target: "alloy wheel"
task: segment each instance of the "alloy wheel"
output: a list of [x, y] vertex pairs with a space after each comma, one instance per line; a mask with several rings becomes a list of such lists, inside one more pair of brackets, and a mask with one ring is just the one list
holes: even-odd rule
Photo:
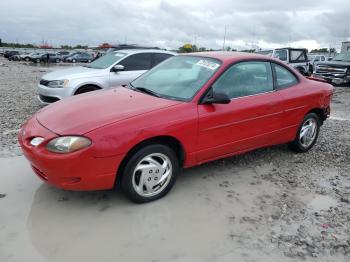
[[154, 153], [146, 156], [138, 162], [133, 172], [132, 179], [132, 185], [134, 189], [140, 196], [145, 197], [149, 197], [154, 196], [162, 192], [166, 187], [170, 181], [173, 172], [173, 168], [170, 160], [165, 154], [159, 153]]
[[301, 145], [306, 148], [310, 146], [314, 141], [316, 137], [317, 131], [317, 124], [315, 119], [313, 118], [309, 118], [311, 119], [306, 120], [302, 126], [299, 135], [299, 140]]

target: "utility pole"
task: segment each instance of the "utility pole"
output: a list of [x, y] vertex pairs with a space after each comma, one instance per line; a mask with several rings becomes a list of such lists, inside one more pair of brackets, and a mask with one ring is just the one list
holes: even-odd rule
[[224, 52], [225, 50], [225, 45], [226, 39], [227, 27], [225, 24], [224, 33], [223, 44], [223, 48], [222, 48]]

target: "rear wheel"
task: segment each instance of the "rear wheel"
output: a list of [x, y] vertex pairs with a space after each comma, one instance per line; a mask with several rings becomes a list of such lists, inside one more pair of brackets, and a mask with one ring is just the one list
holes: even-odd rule
[[179, 163], [176, 154], [170, 147], [160, 144], [155, 144], [153, 145], [145, 146], [131, 156], [122, 172], [122, 189], [130, 200], [137, 203], [143, 203], [152, 201], [160, 198], [166, 195], [170, 191], [174, 184], [179, 171]]
[[75, 59], [73, 59], [72, 62], [75, 63], [78, 61]]
[[40, 59], [36, 59], [36, 61], [35, 59], [36, 63], [40, 63]]
[[295, 140], [289, 145], [291, 149], [297, 152], [306, 152], [312, 148], [316, 142], [318, 137], [321, 124], [320, 120], [318, 115], [314, 113], [310, 113], [305, 116], [305, 117], [303, 121], [298, 130]]
[[61, 62], [59, 61], [61, 60], [57, 58], [55, 61], [57, 63]]
[[97, 87], [92, 85], [87, 85], [82, 87], [81, 87], [75, 92], [75, 96], [76, 95], [89, 92], [95, 91], [101, 89]]
[[30, 60], [29, 56], [28, 58], [27, 56], [24, 60], [27, 62], [31, 61]]

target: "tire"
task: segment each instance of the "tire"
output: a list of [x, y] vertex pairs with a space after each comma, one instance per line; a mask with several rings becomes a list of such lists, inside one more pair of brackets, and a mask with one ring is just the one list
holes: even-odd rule
[[88, 61], [87, 59], [87, 63], [91, 63], [91, 62], [90, 58]]
[[82, 87], [81, 87], [76, 91], [74, 95], [77, 95], [85, 93], [94, 91], [99, 90], [101, 89], [97, 87], [92, 85], [87, 85]]
[[58, 63], [60, 62], [60, 59], [56, 59], [55, 62]]
[[318, 115], [314, 113], [308, 113], [304, 118], [298, 130], [295, 140], [289, 144], [289, 147], [294, 151], [299, 153], [303, 153], [308, 151], [313, 147], [317, 140], [319, 134], [321, 123], [320, 119]]
[[34, 60], [37, 62], [35, 63], [40, 63], [42, 61], [39, 59]]
[[78, 61], [75, 59], [73, 59], [72, 62], [75, 63]]
[[24, 60], [27, 62], [31, 61], [30, 60], [29, 56], [28, 58], [27, 56]]
[[[136, 203], [144, 203], [156, 200], [162, 198], [170, 191], [174, 184], [180, 170], [178, 158], [173, 150], [168, 146], [160, 144], [152, 144], [154, 145], [149, 145], [142, 148], [137, 151], [130, 157], [122, 171], [121, 186], [124, 193], [130, 200]], [[142, 184], [141, 182], [142, 174], [144, 178]], [[159, 184], [160, 180], [165, 180], [160, 183]], [[149, 158], [152, 162], [148, 161]]]

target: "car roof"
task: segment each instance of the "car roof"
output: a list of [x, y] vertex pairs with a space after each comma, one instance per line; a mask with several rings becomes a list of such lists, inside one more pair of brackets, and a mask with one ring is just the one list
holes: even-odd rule
[[162, 53], [176, 55], [177, 53], [165, 50], [157, 49], [120, 49], [122, 50], [117, 50], [110, 52], [117, 53], [124, 53], [128, 55], [130, 54], [143, 53]]
[[225, 51], [213, 51], [209, 52], [198, 52], [182, 54], [180, 55], [184, 55], [204, 57], [217, 59], [223, 62], [231, 62], [237, 60], [250, 60], [254, 59], [261, 60], [270, 60], [274, 61], [275, 59], [268, 56], [254, 53], [239, 52]]

